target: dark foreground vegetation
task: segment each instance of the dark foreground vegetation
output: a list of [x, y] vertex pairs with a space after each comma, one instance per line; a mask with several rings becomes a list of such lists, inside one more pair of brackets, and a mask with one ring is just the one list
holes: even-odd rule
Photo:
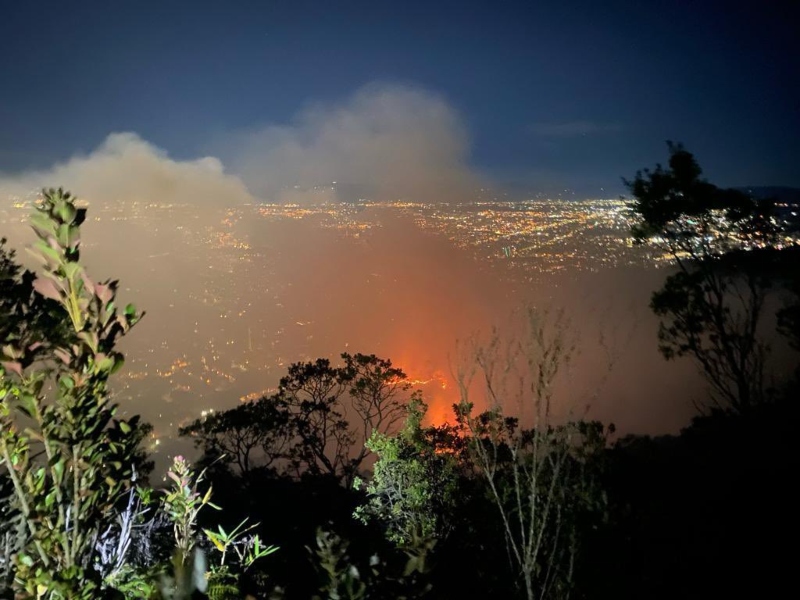
[[[176, 456], [162, 490], [148, 484], [152, 464], [139, 448], [150, 427], [136, 418], [120, 419], [107, 384], [124, 362], [115, 345], [142, 317], [133, 306], [118, 304], [116, 281], [92, 281], [80, 263], [80, 229], [86, 213], [62, 190], [46, 190], [31, 222], [38, 239], [31, 252], [41, 263], [39, 275], [20, 269], [13, 253], [0, 243], [0, 598], [328, 598], [332, 599], [467, 598], [700, 598], [750, 594], [765, 598], [790, 588], [797, 523], [793, 479], [800, 465], [792, 437], [797, 425], [800, 371], [779, 374], [771, 366], [782, 345], [800, 351], [800, 273], [798, 255], [771, 203], [705, 183], [691, 153], [671, 145], [669, 167], [641, 172], [630, 183], [639, 242], [660, 244], [677, 265], [650, 304], [662, 320], [658, 341], [665, 357], [694, 359], [708, 383], [708, 398], [698, 402], [698, 416], [679, 435], [614, 437], [613, 426], [554, 415], [553, 386], [575, 351], [567, 319], [561, 314], [523, 310], [514, 340], [496, 336], [462, 346], [455, 373], [462, 400], [453, 407], [453, 425], [427, 426], [425, 399], [410, 386], [402, 369], [375, 355], [355, 354], [291, 365], [275, 394], [196, 421], [179, 432], [194, 439], [201, 456], [195, 464]], [[477, 412], [473, 398], [491, 409]]]

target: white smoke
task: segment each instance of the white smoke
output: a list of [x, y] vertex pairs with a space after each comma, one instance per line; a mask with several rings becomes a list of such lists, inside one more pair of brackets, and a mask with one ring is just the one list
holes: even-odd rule
[[466, 199], [475, 192], [479, 179], [468, 167], [468, 135], [456, 111], [441, 97], [425, 90], [404, 86], [371, 84], [359, 90], [344, 102], [332, 105], [316, 104], [300, 112], [290, 125], [269, 125], [256, 131], [239, 132], [224, 141], [234, 169], [256, 195], [273, 201], [308, 199], [316, 203], [326, 189], [338, 192], [338, 198], [343, 200], [342, 189], [376, 200], [404, 199], [429, 201]]
[[0, 178], [0, 193], [5, 197], [12, 195], [24, 197], [43, 187], [63, 187], [92, 202], [128, 202], [135, 201], [223, 206], [252, 200], [243, 183], [236, 177], [225, 173], [222, 164], [217, 158], [207, 157], [189, 161], [174, 160], [164, 151], [143, 140], [135, 133], [112, 133], [97, 149], [87, 155], [74, 157], [47, 170], [26, 172]]
[[274, 124], [229, 134], [211, 144], [226, 161], [210, 156], [193, 160], [177, 160], [134, 133], [113, 133], [96, 149], [87, 155], [75, 156], [48, 169], [0, 177], [0, 195], [26, 196], [43, 187], [63, 186], [83, 198], [96, 201], [144, 201], [219, 206], [253, 201], [253, 196], [270, 201], [316, 203], [360, 197], [378, 200], [458, 201], [473, 198], [481, 180], [468, 166], [469, 145], [467, 132], [457, 112], [441, 97], [424, 89], [395, 85], [369, 84], [340, 103], [315, 104], [299, 111], [289, 124]]

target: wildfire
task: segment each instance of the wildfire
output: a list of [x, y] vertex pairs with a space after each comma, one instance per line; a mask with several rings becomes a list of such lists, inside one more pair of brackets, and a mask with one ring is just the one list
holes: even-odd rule
[[427, 378], [410, 376], [406, 381], [413, 387], [418, 387], [423, 393], [423, 399], [428, 405], [426, 421], [431, 425], [437, 426], [449, 423], [452, 419], [452, 404], [458, 400], [453, 395], [453, 391], [445, 374], [437, 369]]

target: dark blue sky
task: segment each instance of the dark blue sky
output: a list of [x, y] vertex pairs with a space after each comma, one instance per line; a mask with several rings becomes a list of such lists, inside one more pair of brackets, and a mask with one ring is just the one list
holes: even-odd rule
[[696, 154], [711, 181], [723, 185], [800, 185], [799, 2], [562, 2], [324, 1], [106, 1], [55, 2], [0, 0], [0, 173], [43, 167], [98, 146], [111, 131], [132, 131], [179, 159], [215, 152], [215, 141], [231, 132], [289, 122], [300, 109], [312, 102], [338, 103], [369, 82], [409, 83], [442, 95], [460, 115], [471, 137], [471, 165], [500, 182], [532, 190], [570, 187], [588, 195], [603, 186], [617, 193], [621, 177], [666, 158], [665, 139], [681, 141]]

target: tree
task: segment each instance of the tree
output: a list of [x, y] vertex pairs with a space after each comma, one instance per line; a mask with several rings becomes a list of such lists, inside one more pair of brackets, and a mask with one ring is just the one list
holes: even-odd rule
[[220, 458], [244, 476], [256, 468], [266, 468], [281, 474], [330, 476], [350, 487], [368, 453], [368, 449], [355, 447], [358, 441], [364, 442], [376, 431], [386, 434], [395, 427], [404, 414], [403, 405], [404, 395], [410, 388], [405, 373], [388, 360], [372, 355], [343, 353], [343, 366], [332, 366], [330, 360], [323, 358], [310, 362], [291, 364], [274, 395], [199, 419], [181, 430], [181, 435], [193, 436], [208, 460]]
[[423, 428], [422, 423], [428, 407], [419, 397], [414, 397], [406, 407], [407, 416], [404, 427], [393, 436], [374, 430], [365, 445], [377, 457], [370, 480], [366, 483], [356, 480], [356, 487], [366, 490], [367, 500], [355, 510], [355, 517], [365, 523], [375, 519], [384, 526], [388, 540], [400, 545], [408, 545], [418, 540], [438, 540], [446, 536], [451, 524], [447, 515], [454, 508], [458, 474], [457, 458], [436, 445], [435, 428]]
[[[410, 390], [410, 385], [406, 381], [406, 374], [400, 369], [392, 365], [391, 361], [371, 355], [343, 353], [341, 356], [345, 363], [342, 371], [343, 379], [348, 385], [348, 390], [353, 409], [360, 419], [360, 438], [365, 441], [371, 439], [373, 434], [384, 435], [394, 430], [399, 421], [406, 415], [406, 407], [401, 396]], [[370, 449], [365, 443], [353, 460], [353, 467], [357, 470]]]
[[[38, 239], [31, 252], [42, 264], [42, 274], [32, 280], [25, 274], [19, 281], [12, 269], [11, 288], [23, 292], [12, 302], [13, 316], [4, 324], [0, 368], [0, 465], [12, 487], [10, 506], [20, 516], [21, 524], [14, 554], [14, 588], [21, 597], [54, 598], [97, 598], [103, 583], [92, 566], [97, 538], [114, 517], [115, 502], [130, 488], [140, 438], [138, 416], [123, 420], [115, 417], [117, 407], [111, 400], [107, 381], [123, 365], [123, 357], [114, 346], [140, 318], [131, 304], [119, 314], [116, 303], [117, 281], [93, 282], [80, 263], [80, 228], [87, 210], [76, 207], [74, 198], [63, 190], [44, 190], [42, 201], [30, 219]], [[57, 307], [56, 323], [67, 322], [68, 328], [47, 330], [38, 325], [51, 316], [50, 307]], [[28, 282], [38, 297], [25, 297]]]
[[6, 238], [0, 238], [0, 340], [17, 340], [20, 345], [29, 345], [44, 338], [63, 344], [70, 333], [70, 323], [62, 308], [56, 301], [35, 292], [34, 285], [36, 274], [31, 271], [23, 269], [16, 261], [16, 251], [7, 248]]
[[343, 399], [347, 390], [347, 382], [341, 369], [332, 367], [329, 360], [321, 358], [313, 362], [295, 363], [290, 366], [287, 375], [281, 379], [275, 399], [287, 417], [296, 441], [288, 455], [296, 475], [304, 473], [315, 475], [325, 474], [338, 478], [347, 476], [350, 469], [350, 454], [357, 438], [345, 417]]
[[287, 456], [293, 437], [289, 428], [288, 415], [274, 398], [262, 398], [252, 402], [248, 402], [226, 411], [212, 413], [187, 425], [179, 430], [179, 435], [195, 437], [195, 446], [201, 447], [204, 452], [204, 461], [209, 467], [218, 461], [233, 466], [243, 477], [247, 477], [256, 470], [276, 471], [281, 460]]
[[756, 200], [736, 190], [721, 189], [700, 178], [702, 172], [694, 157], [680, 145], [669, 143], [669, 169], [661, 167], [638, 172], [633, 180], [625, 182], [635, 199], [630, 205], [637, 219], [633, 232], [636, 242], [654, 244], [669, 254], [678, 270], [666, 278], [664, 286], [652, 295], [651, 308], [662, 319], [659, 330], [660, 350], [667, 359], [687, 355], [695, 359], [711, 388], [713, 404], [743, 412], [767, 399], [765, 378], [768, 347], [761, 338], [760, 332], [766, 297], [772, 285], [771, 266], [780, 237], [780, 227], [773, 215], [771, 202]]
[[[581, 543], [580, 533], [586, 522], [594, 523], [605, 508], [596, 465], [606, 442], [606, 431], [600, 423], [572, 422], [557, 424], [553, 415], [554, 385], [559, 374], [570, 362], [574, 349], [563, 313], [548, 315], [529, 308], [518, 338], [508, 341], [495, 332], [487, 344], [472, 343], [456, 373], [462, 401], [456, 406], [459, 423], [468, 439], [473, 462], [488, 485], [489, 493], [501, 519], [510, 562], [519, 575], [527, 598], [567, 597], [574, 585], [574, 571]], [[479, 377], [483, 399], [490, 408], [475, 416], [472, 398], [475, 376]], [[514, 403], [530, 427], [523, 427], [520, 418], [506, 416], [505, 411]]]

